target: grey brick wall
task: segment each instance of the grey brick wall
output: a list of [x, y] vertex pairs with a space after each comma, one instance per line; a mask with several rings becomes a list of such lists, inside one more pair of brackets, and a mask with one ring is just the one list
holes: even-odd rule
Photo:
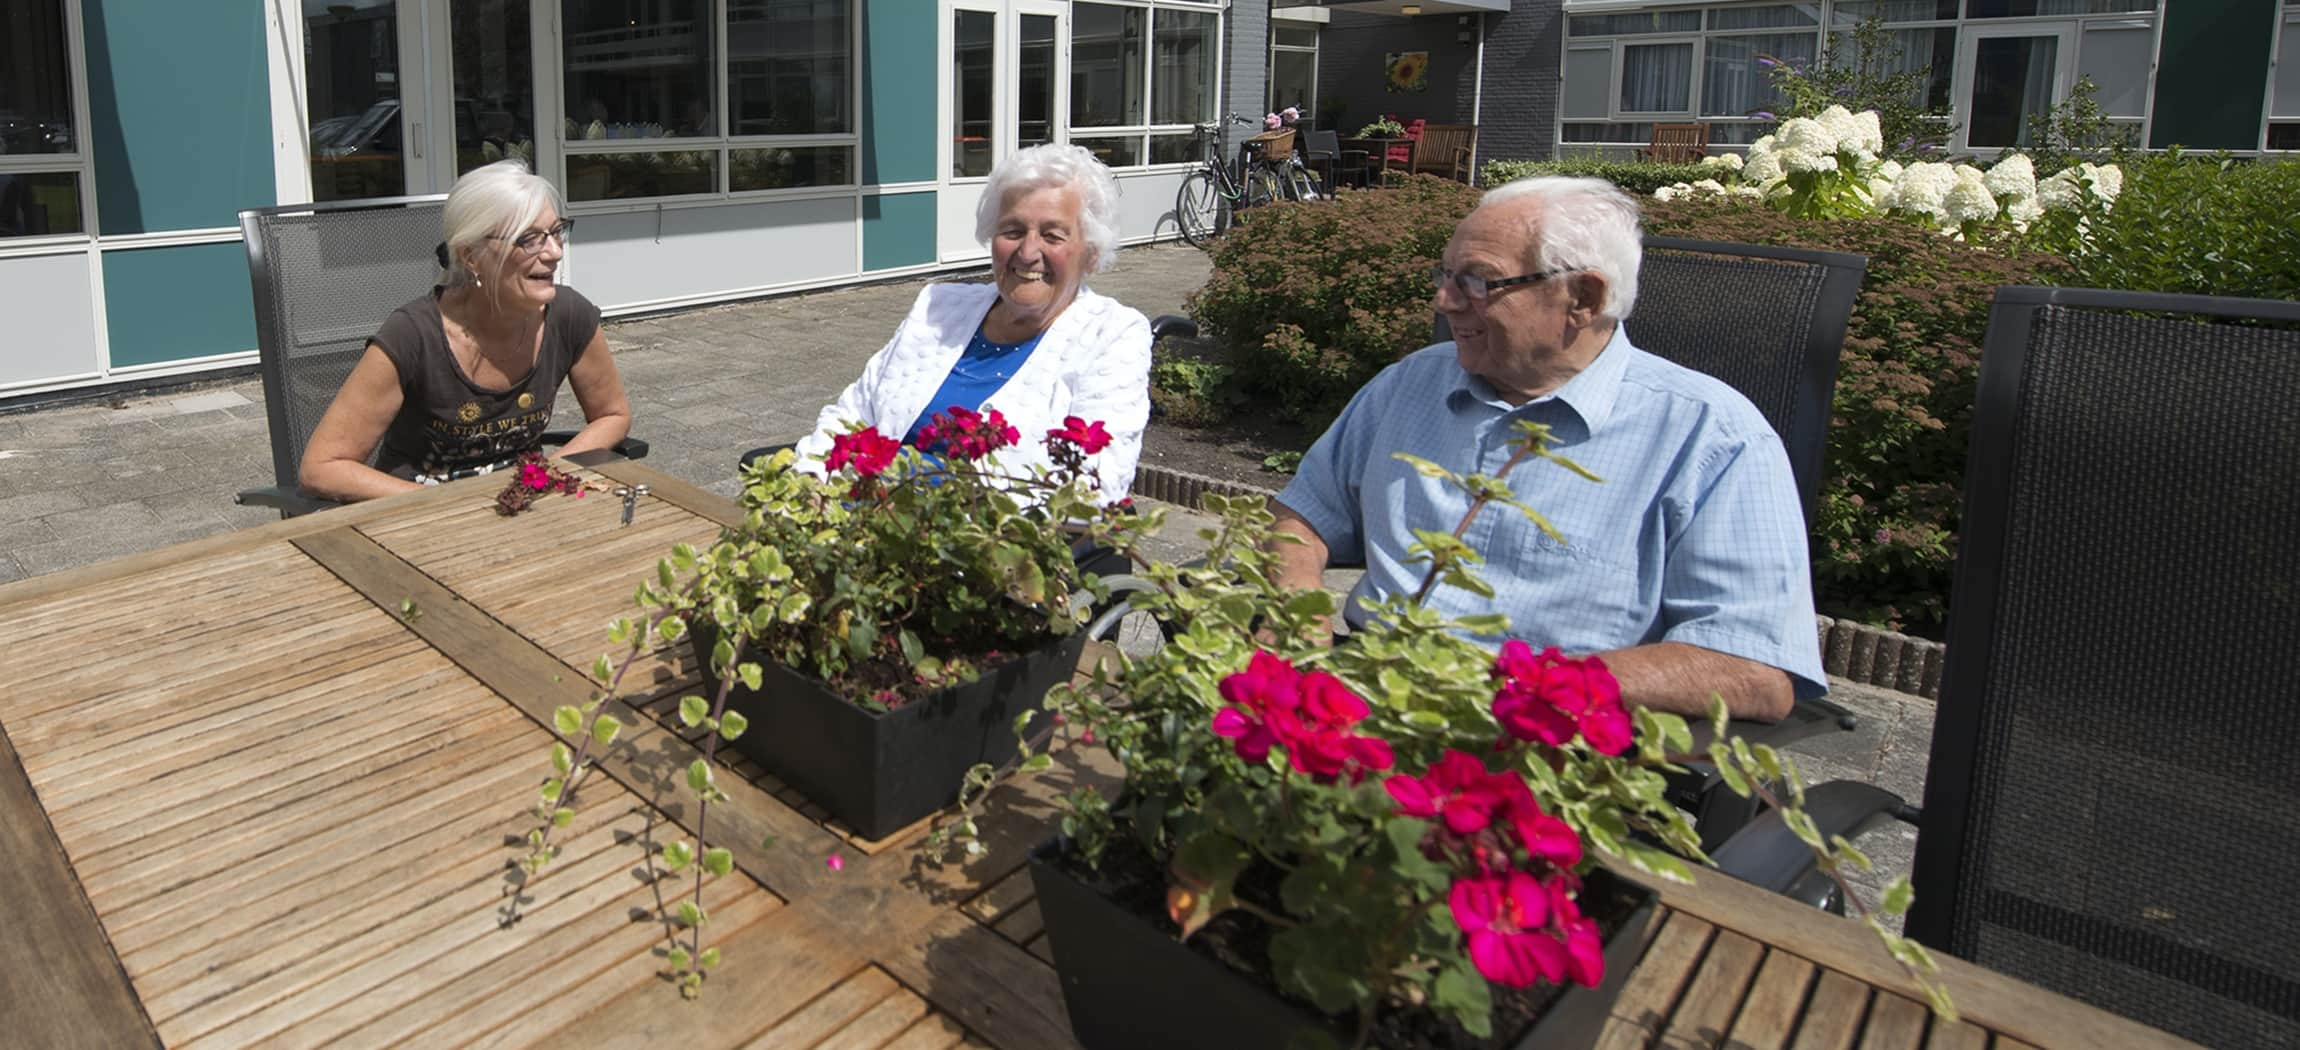
[[[1263, 113], [1266, 100], [1269, 47], [1269, 0], [1234, 0], [1226, 16], [1225, 68], [1222, 101], [1224, 109], [1216, 120], [1231, 112], [1258, 119]], [[1263, 130], [1258, 125], [1250, 127], [1224, 127], [1224, 141], [1232, 147], [1243, 138]]]
[[[1460, 43], [1457, 16], [1448, 14], [1403, 18], [1335, 11], [1320, 40], [1319, 123], [1349, 134], [1382, 113], [1440, 123], [1468, 123], [1479, 112], [1479, 160], [1546, 158], [1552, 154], [1560, 79], [1559, 58], [1563, 28], [1562, 0], [1515, 0], [1511, 12], [1485, 15], [1486, 44], [1482, 106], [1477, 106], [1476, 43]], [[1383, 73], [1387, 53], [1426, 50], [1431, 60], [1426, 93], [1388, 93]]]

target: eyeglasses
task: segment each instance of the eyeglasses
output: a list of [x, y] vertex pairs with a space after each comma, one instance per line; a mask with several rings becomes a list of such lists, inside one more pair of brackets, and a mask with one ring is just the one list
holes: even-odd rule
[[1485, 303], [1494, 290], [1516, 285], [1534, 283], [1554, 277], [1580, 272], [1585, 268], [1577, 267], [1562, 267], [1540, 272], [1502, 278], [1487, 278], [1471, 273], [1456, 273], [1441, 265], [1432, 268], [1431, 277], [1434, 292], [1442, 292], [1450, 285], [1466, 299], [1474, 303]]
[[489, 235], [488, 240], [510, 240], [515, 247], [524, 252], [531, 253], [539, 251], [546, 237], [556, 241], [563, 249], [574, 226], [574, 219], [563, 219], [548, 230], [529, 230], [516, 237], [508, 238], [497, 235]]

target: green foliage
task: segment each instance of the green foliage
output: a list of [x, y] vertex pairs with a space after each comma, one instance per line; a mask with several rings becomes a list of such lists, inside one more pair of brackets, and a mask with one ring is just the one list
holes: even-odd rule
[[2039, 173], [2052, 173], [2083, 162], [2128, 164], [2131, 150], [2137, 145], [2138, 124], [2113, 124], [2101, 110], [2096, 100], [2097, 86], [2089, 76], [2080, 76], [2069, 97], [2054, 105], [2049, 112], [2032, 115], [2029, 120], [2029, 145], [2024, 147]]
[[2203, 294], [2287, 300], [2300, 299], [2300, 177], [2300, 161], [2242, 161], [2220, 155], [2198, 156], [2175, 151], [2163, 155], [2131, 156], [2122, 163], [2123, 187], [2112, 209], [2088, 198], [2086, 211], [2033, 230], [2031, 244], [2066, 255], [2073, 269], [2064, 284], [2147, 292]]
[[1636, 196], [1646, 196], [1663, 187], [1715, 177], [1716, 171], [1696, 163], [1652, 163], [1608, 160], [1601, 157], [1569, 158], [1555, 160], [1488, 160], [1480, 170], [1480, 185], [1491, 187], [1532, 176], [1574, 176], [1602, 178]]
[[1873, 15], [1823, 51], [1820, 61], [1811, 67], [1782, 61], [1769, 69], [1771, 85], [1780, 98], [1772, 111], [1783, 120], [1795, 117], [1817, 117], [1831, 105], [1841, 105], [1852, 111], [1877, 110], [1886, 158], [1903, 160], [1936, 157], [1956, 129], [1948, 109], [1930, 105], [1927, 93], [1931, 73], [1923, 68], [1894, 72], [1902, 51], [1879, 15]]
[[1227, 364], [1200, 358], [1164, 356], [1153, 365], [1151, 372], [1151, 400], [1165, 421], [1188, 426], [1208, 426], [1228, 418], [1240, 396], [1235, 384], [1235, 370]]
[[1479, 192], [1448, 180], [1416, 175], [1385, 191], [1339, 192], [1331, 201], [1274, 204], [1214, 244], [1212, 274], [1188, 306], [1207, 334], [1225, 339], [1236, 354], [1237, 377], [1248, 395], [1275, 403], [1294, 419], [1321, 425], [1375, 372], [1430, 341], [1431, 326], [1429, 275], [1455, 225], [1475, 204]]
[[1265, 457], [1261, 462], [1264, 469], [1283, 474], [1294, 474], [1298, 469], [1304, 456], [1302, 451], [1290, 450], [1273, 453]]
[[2011, 250], [1980, 250], [1903, 220], [1880, 216], [1804, 220], [1732, 201], [1709, 198], [1645, 202], [1645, 226], [1655, 234], [1858, 252], [1869, 257], [1867, 276], [1850, 322], [1836, 389], [1827, 474], [1814, 535], [1813, 563], [1819, 609], [1827, 614], [1925, 632], [1938, 631], [1946, 612], [1981, 348], [1995, 289], [2006, 284], [2067, 284], [2066, 264], [2047, 255]]

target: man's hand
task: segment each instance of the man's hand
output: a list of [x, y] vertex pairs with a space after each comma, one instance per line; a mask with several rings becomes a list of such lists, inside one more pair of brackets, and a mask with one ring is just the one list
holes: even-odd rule
[[1707, 715], [1711, 693], [1721, 696], [1733, 718], [1773, 722], [1786, 716], [1794, 704], [1794, 690], [1787, 672], [1765, 664], [1686, 643], [1662, 642], [1599, 653], [1616, 678], [1624, 702], [1697, 718]]

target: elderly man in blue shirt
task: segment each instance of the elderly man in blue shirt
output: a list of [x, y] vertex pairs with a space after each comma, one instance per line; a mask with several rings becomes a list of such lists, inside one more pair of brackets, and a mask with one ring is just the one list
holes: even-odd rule
[[1416, 352], [1371, 379], [1312, 448], [1277, 502], [1278, 530], [1304, 542], [1280, 545], [1282, 584], [1315, 588], [1328, 561], [1364, 561], [1368, 569], [1345, 607], [1353, 622], [1363, 615], [1356, 598], [1413, 592], [1423, 573], [1406, 559], [1414, 528], [1450, 532], [1467, 508], [1469, 497], [1442, 479], [1425, 478], [1391, 453], [1405, 451], [1463, 473], [1496, 473], [1510, 456], [1514, 420], [1550, 425], [1555, 449], [1604, 480], [1597, 484], [1535, 459], [1511, 472], [1509, 485], [1567, 538], [1560, 544], [1516, 512], [1481, 513], [1463, 537], [1488, 560], [1480, 573], [1497, 591], [1492, 600], [1441, 585], [1428, 602], [1452, 614], [1506, 612], [1512, 635], [1534, 646], [1602, 656], [1629, 702], [1684, 713], [1702, 713], [1715, 692], [1736, 717], [1776, 720], [1798, 699], [1826, 692], [1814, 621], [1804, 523], [1786, 451], [1766, 420], [1747, 399], [1720, 381], [1639, 350], [1624, 327], [1635, 300], [1641, 249], [1638, 204], [1609, 183], [1594, 179], [1530, 178], [1494, 188], [1457, 228], [1434, 275], [1436, 305], [1455, 337]]

